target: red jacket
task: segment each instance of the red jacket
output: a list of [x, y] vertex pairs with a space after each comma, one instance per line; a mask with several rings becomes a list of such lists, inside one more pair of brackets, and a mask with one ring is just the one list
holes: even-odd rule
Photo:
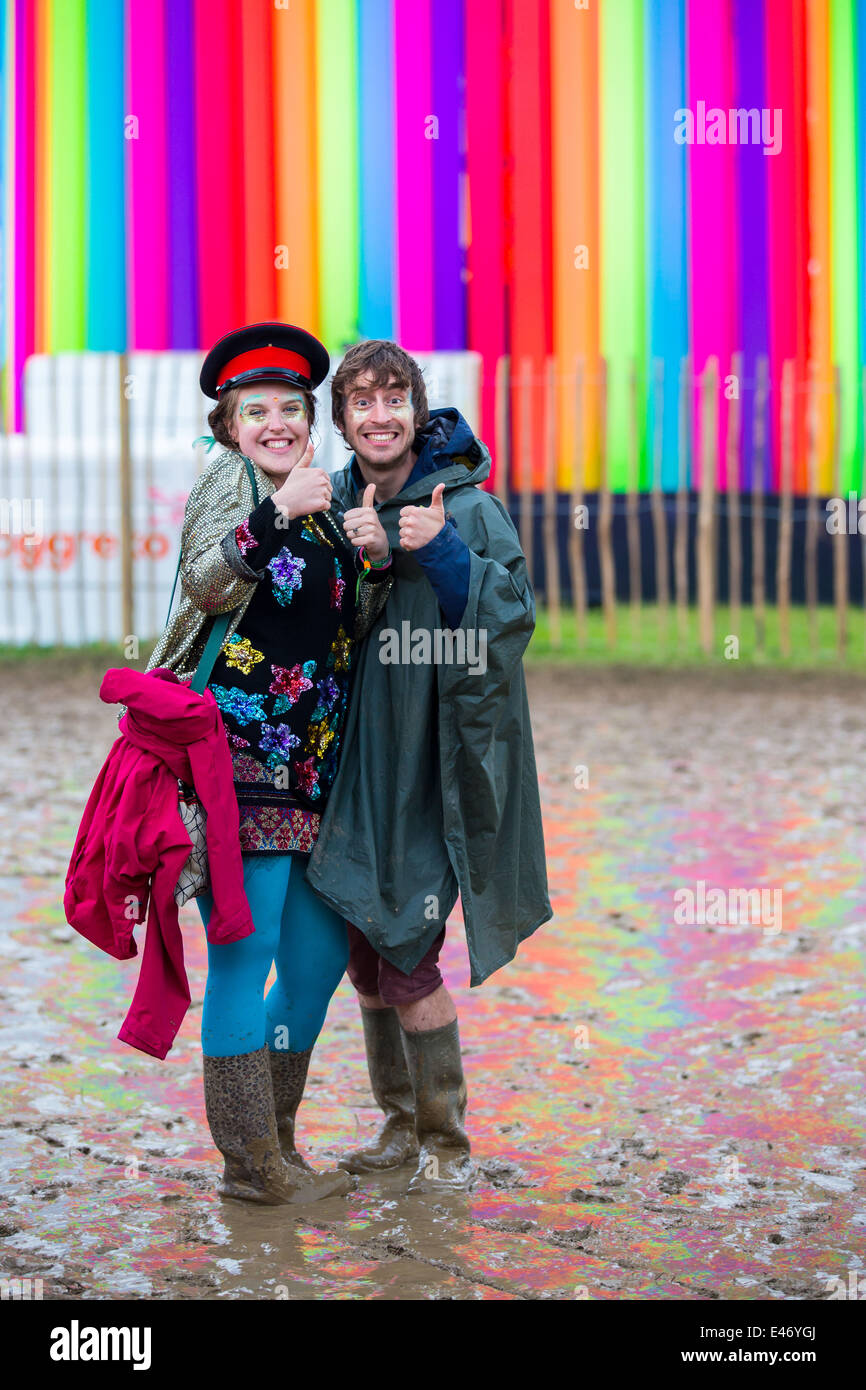
[[170, 671], [161, 668], [145, 673], [125, 668], [107, 670], [100, 689], [101, 700], [126, 704], [128, 711], [119, 722], [121, 734], [112, 746], [87, 802], [67, 874], [64, 907], [68, 922], [90, 941], [118, 959], [132, 959], [139, 951], [132, 930], [147, 918], [144, 953], [132, 1005], [117, 1037], [150, 1055], [165, 1059], [184, 1017], [190, 1001], [174, 890], [192, 846], [178, 811], [178, 778], [194, 786], [207, 815], [207, 846], [213, 908], [207, 930], [208, 942], [223, 944], [249, 936], [255, 928], [244, 890], [238, 814], [230, 754], [221, 718], [211, 691], [195, 694]]

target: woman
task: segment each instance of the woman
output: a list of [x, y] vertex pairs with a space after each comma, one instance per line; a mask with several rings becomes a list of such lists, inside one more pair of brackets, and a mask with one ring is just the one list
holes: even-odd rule
[[[221, 339], [206, 357], [201, 376], [202, 391], [217, 403], [208, 418], [214, 439], [225, 448], [198, 479], [188, 498], [182, 540], [183, 602], [155, 648], [147, 668], [168, 667], [184, 680], [193, 676], [215, 615], [234, 610], [207, 684], [219, 706], [231, 752], [239, 815], [245, 890], [255, 926], [253, 935], [229, 945], [208, 945], [208, 977], [201, 1025], [206, 1113], [215, 1144], [226, 1160], [220, 1195], [273, 1203], [310, 1200], [347, 1192], [354, 1181], [341, 1171], [315, 1173], [294, 1147], [294, 1118], [302, 1096], [313, 1047], [349, 957], [345, 921], [319, 899], [305, 881], [306, 866], [337, 766], [356, 642], [368, 631], [388, 594], [390, 548], [367, 491], [364, 506], [347, 511], [340, 526], [332, 512], [329, 474], [312, 466], [315, 389], [329, 373], [329, 355], [313, 336], [287, 324], [255, 324]], [[197, 899], [206, 926], [213, 902], [206, 892]], [[265, 1000], [263, 992], [273, 962], [278, 976]], [[253, 498], [245, 460], [252, 464], [259, 500]]]

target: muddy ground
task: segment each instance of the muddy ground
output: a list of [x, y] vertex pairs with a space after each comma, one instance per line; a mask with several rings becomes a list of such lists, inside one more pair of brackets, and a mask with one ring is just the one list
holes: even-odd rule
[[[116, 731], [116, 713], [97, 700], [100, 668], [0, 668], [5, 789], [0, 814], [0, 1072], [2, 1076], [0, 1275], [40, 1279], [43, 1299], [541, 1299], [812, 1300], [849, 1295], [866, 1262], [863, 960], [866, 721], [861, 680], [788, 674], [532, 671], [529, 676], [555, 919], [522, 947], [517, 961], [471, 992], [459, 917], [450, 926], [444, 969], [459, 1006], [470, 1104], [468, 1124], [482, 1174], [471, 1193], [446, 1199], [406, 1195], [407, 1170], [366, 1182], [348, 1197], [301, 1208], [253, 1208], [216, 1197], [217, 1158], [204, 1118], [198, 1034], [205, 962], [200, 921], [193, 905], [183, 913], [193, 1004], [170, 1057], [162, 1064], [116, 1041], [138, 967], [103, 956], [64, 924], [61, 884], [84, 801]], [[376, 1127], [356, 1006], [344, 980], [317, 1048], [298, 1129], [302, 1146], [320, 1164]], [[751, 921], [678, 921], [679, 889], [764, 888], [779, 911]]]

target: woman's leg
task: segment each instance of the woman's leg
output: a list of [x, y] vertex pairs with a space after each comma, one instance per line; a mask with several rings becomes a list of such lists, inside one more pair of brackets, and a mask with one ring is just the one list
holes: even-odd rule
[[[225, 1173], [218, 1190], [224, 1196], [273, 1203], [310, 1201], [347, 1192], [349, 1179], [345, 1173], [300, 1173], [284, 1161], [277, 1122], [270, 1050], [265, 1045], [264, 988], [278, 944], [291, 865], [290, 856], [244, 856], [244, 886], [255, 926], [254, 934], [238, 942], [224, 945], [208, 945], [208, 974], [202, 1021], [202, 1041], [206, 1114], [214, 1141], [225, 1160]], [[209, 894], [197, 900], [206, 925], [213, 905]]]
[[[202, 1052], [208, 1056], [231, 1056], [249, 1053], [261, 1048], [265, 1042], [264, 988], [279, 944], [282, 916], [291, 867], [291, 855], [243, 856], [244, 887], [255, 926], [253, 934], [237, 942], [218, 945], [208, 944], [208, 971], [202, 1018]], [[206, 926], [213, 906], [211, 894], [204, 894], [197, 899], [203, 920]]]
[[330, 1000], [344, 974], [348, 959], [348, 938], [345, 920], [324, 903], [310, 887], [305, 878], [306, 857], [286, 856], [293, 859], [283, 906], [279, 942], [275, 952], [277, 979], [268, 993], [265, 1003], [267, 1045], [273, 1051], [305, 1052], [312, 1048], [322, 1027]]

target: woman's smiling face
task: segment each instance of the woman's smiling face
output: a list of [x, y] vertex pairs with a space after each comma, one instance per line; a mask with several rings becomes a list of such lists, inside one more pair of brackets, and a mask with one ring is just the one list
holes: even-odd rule
[[304, 397], [300, 391], [278, 381], [254, 383], [240, 391], [235, 410], [233, 429], [241, 452], [260, 466], [264, 472], [282, 477], [287, 476], [302, 457], [309, 441], [309, 425]]

